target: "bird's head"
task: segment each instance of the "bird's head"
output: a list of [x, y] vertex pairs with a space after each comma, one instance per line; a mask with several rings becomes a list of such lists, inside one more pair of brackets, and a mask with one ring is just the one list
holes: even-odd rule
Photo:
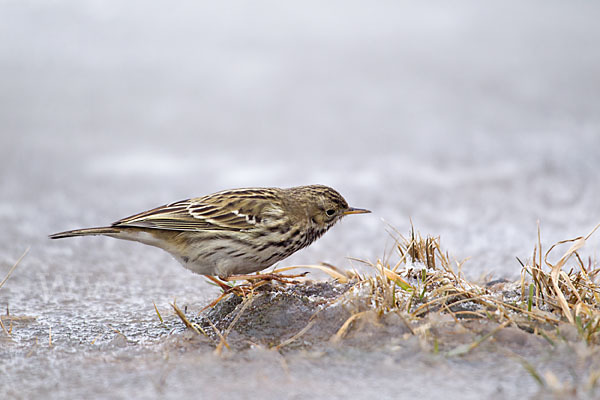
[[312, 224], [316, 225], [320, 229], [327, 229], [333, 225], [343, 217], [350, 214], [370, 213], [369, 210], [350, 207], [344, 198], [335, 190], [329, 187], [322, 185], [309, 185], [288, 189], [294, 191], [293, 196], [298, 199], [303, 199], [297, 204], [305, 204], [304, 211]]

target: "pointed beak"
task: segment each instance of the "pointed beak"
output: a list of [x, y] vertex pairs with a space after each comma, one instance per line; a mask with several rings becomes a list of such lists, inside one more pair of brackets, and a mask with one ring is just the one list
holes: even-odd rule
[[369, 210], [357, 208], [355, 208], [349, 207], [345, 212], [344, 210], [343, 215], [355, 214], [370, 213], [371, 211]]

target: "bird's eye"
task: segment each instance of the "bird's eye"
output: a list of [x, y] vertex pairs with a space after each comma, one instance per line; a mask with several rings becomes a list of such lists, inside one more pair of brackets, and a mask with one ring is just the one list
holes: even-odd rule
[[331, 209], [328, 209], [326, 212], [327, 215], [329, 216], [333, 216], [335, 214], [335, 210]]

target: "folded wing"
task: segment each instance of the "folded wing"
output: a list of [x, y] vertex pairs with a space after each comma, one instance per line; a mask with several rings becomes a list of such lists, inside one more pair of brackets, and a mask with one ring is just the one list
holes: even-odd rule
[[203, 198], [185, 200], [159, 207], [117, 221], [111, 225], [118, 227], [139, 227], [179, 231], [240, 231], [253, 229], [261, 220], [260, 216], [242, 213], [239, 206], [232, 202], [226, 205], [203, 202]]

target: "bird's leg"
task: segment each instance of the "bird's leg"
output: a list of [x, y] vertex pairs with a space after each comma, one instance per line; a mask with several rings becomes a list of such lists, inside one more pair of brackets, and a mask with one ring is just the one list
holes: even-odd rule
[[257, 282], [245, 284], [230, 286], [220, 280], [216, 278], [211, 276], [206, 276], [211, 280], [222, 288], [223, 292], [219, 297], [214, 300], [209, 304], [202, 309], [199, 313], [201, 313], [207, 309], [212, 308], [216, 305], [229, 294], [233, 294], [239, 297], [245, 297], [253, 291], [259, 287], [264, 285], [268, 283], [268, 281], [263, 279]]
[[[215, 276], [205, 275], [209, 280], [213, 282], [221, 288], [223, 292], [220, 296], [200, 311], [200, 312], [213, 307], [229, 294], [233, 293], [237, 296], [246, 296], [257, 288], [266, 284], [271, 280], [275, 280], [287, 284], [295, 284], [299, 282], [290, 279], [299, 277], [303, 277], [309, 272], [304, 272], [304, 273], [292, 275], [282, 275], [273, 273], [269, 274], [260, 274], [221, 276], [217, 279]], [[230, 286], [225, 282], [235, 281], [237, 280], [246, 280], [250, 283]]]
[[238, 296], [246, 296], [249, 292], [262, 285], [260, 282], [252, 284], [251, 283], [238, 285], [230, 285], [225, 282], [223, 278], [219, 279], [212, 276], [205, 276], [221, 288], [223, 292], [219, 298], [217, 299], [206, 308], [211, 307], [215, 305], [223, 298], [227, 295], [232, 293]]
[[220, 287], [225, 293], [229, 293], [231, 290], [232, 288], [233, 287], [224, 282], [225, 279], [221, 278], [222, 279], [218, 279], [212, 276], [208, 275], [206, 275], [206, 277]]
[[261, 274], [232, 275], [230, 276], [220, 276], [221, 281], [246, 280], [263, 280], [267, 281], [269, 280], [273, 280], [289, 284], [298, 282], [290, 279], [298, 278], [299, 277], [303, 277], [309, 272], [305, 272], [305, 273], [293, 275], [282, 275], [273, 273]]

